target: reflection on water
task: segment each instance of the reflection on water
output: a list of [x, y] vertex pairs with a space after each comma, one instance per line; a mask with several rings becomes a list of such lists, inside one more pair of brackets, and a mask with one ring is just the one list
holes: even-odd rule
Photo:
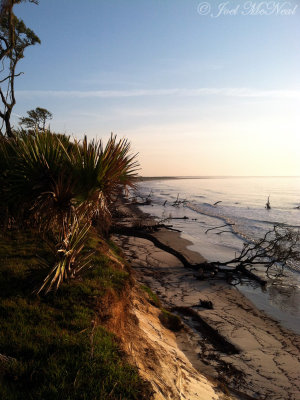
[[297, 295], [297, 285], [292, 285], [284, 286], [278, 280], [277, 283], [273, 283], [272, 285], [268, 286], [268, 293], [271, 303], [277, 306], [280, 310], [284, 311], [288, 310], [290, 314], [294, 314], [297, 315], [299, 304], [299, 292]]

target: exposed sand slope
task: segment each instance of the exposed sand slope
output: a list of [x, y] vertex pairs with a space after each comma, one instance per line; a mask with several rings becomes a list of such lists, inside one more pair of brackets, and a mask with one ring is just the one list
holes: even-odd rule
[[128, 350], [139, 369], [142, 377], [151, 382], [156, 393], [154, 399], [161, 400], [179, 400], [183, 399], [196, 400], [210, 400], [225, 399], [225, 396], [218, 392], [214, 385], [195, 369], [185, 355], [179, 348], [177, 343], [175, 334], [162, 326], [158, 318], [159, 310], [151, 305], [143, 304], [138, 297], [135, 297], [132, 310], [138, 319], [138, 333], [136, 327], [134, 330], [133, 340], [128, 345]]
[[129, 361], [137, 366], [140, 374], [153, 388], [155, 400], [233, 400], [232, 397], [224, 395], [218, 388], [218, 383], [210, 381], [194, 368], [184, 353], [179, 347], [174, 333], [164, 327], [159, 320], [160, 309], [150, 304], [147, 293], [142, 290], [137, 283], [134, 288], [130, 288], [121, 298], [113, 292], [109, 292], [99, 305], [99, 315], [102, 323], [106, 324], [107, 328], [114, 333], [121, 339], [123, 349], [129, 357]]

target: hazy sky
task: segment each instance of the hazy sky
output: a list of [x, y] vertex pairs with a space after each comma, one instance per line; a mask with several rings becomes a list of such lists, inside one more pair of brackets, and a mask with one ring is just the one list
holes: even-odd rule
[[139, 152], [142, 175], [300, 175], [300, 0], [259, 2], [233, 0], [227, 2], [212, 0], [204, 5], [200, 0], [40, 0], [40, 6], [26, 4], [15, 7], [15, 12], [40, 37], [42, 44], [28, 49], [19, 69], [25, 72], [17, 81], [17, 104], [14, 110], [15, 118], [38, 106], [47, 108], [55, 115], [50, 127], [57, 132], [65, 132], [79, 138], [86, 134], [90, 137], [107, 138], [111, 132], [131, 140], [134, 152]]

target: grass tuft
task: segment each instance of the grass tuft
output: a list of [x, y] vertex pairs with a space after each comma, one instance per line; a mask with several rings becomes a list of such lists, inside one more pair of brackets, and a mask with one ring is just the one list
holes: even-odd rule
[[141, 285], [141, 289], [147, 294], [148, 299], [150, 303], [161, 310], [161, 314], [160, 312], [159, 317], [161, 324], [166, 327], [166, 328], [175, 332], [181, 330], [183, 325], [181, 320], [180, 317], [172, 313], [171, 313], [163, 308], [160, 300], [156, 294], [152, 292], [152, 291], [149, 287], [145, 285]]
[[160, 314], [159, 317], [159, 318], [161, 322], [166, 328], [175, 332], [177, 332], [181, 330], [183, 325], [181, 320], [180, 317], [164, 309], [162, 309]]
[[147, 293], [149, 301], [151, 304], [158, 308], [160, 308], [162, 307], [161, 302], [157, 295], [154, 293], [152, 291], [149, 287], [145, 285], [141, 285], [141, 289], [146, 293]]

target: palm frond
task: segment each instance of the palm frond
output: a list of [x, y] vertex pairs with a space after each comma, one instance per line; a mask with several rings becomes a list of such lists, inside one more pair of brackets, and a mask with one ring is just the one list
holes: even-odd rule
[[52, 290], [56, 291], [63, 282], [76, 277], [82, 270], [90, 265], [90, 259], [93, 253], [83, 253], [84, 246], [91, 226], [89, 223], [81, 224], [81, 221], [76, 218], [72, 217], [72, 221], [70, 222], [69, 231], [65, 233], [60, 232], [56, 240], [57, 245], [53, 247], [53, 252], [56, 258], [56, 261], [54, 266], [47, 275], [42, 285], [38, 290], [37, 293], [43, 292], [47, 293]]

